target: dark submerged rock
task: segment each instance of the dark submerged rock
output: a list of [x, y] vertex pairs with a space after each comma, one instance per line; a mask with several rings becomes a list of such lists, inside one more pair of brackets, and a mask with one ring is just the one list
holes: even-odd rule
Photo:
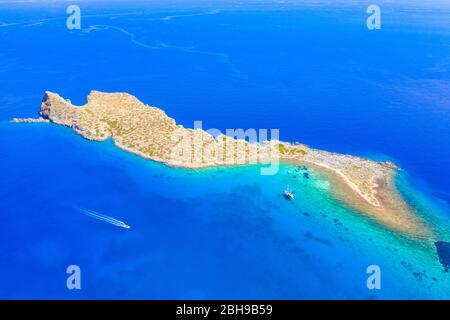
[[435, 244], [440, 263], [442, 264], [445, 270], [445, 272], [448, 272], [450, 268], [450, 242], [438, 241]]

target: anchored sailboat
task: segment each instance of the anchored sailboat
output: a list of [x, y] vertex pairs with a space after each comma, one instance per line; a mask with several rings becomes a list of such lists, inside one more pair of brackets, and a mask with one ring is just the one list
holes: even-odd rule
[[288, 186], [287, 189], [284, 190], [283, 195], [286, 199], [290, 201], [295, 199], [293, 198], [295, 198], [293, 193], [290, 189], [288, 184]]

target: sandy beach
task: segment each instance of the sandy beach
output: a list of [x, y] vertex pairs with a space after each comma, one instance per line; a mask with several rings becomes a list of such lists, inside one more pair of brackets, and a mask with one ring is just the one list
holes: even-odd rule
[[433, 234], [429, 227], [416, 215], [414, 211], [404, 200], [394, 185], [394, 176], [389, 176], [374, 182], [375, 194], [378, 201], [378, 206], [372, 205], [358, 190], [353, 183], [349, 183], [349, 179], [338, 170], [306, 161], [296, 160], [290, 160], [289, 163], [297, 165], [305, 165], [315, 169], [320, 174], [323, 179], [330, 181], [332, 187], [331, 190], [333, 196], [344, 204], [366, 216], [380, 225], [389, 229], [410, 237], [425, 239], [432, 237]]

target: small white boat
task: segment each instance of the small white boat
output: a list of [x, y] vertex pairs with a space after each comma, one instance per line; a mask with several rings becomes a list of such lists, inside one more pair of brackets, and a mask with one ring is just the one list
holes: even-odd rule
[[295, 197], [294, 196], [293, 192], [289, 190], [289, 186], [288, 188], [284, 190], [283, 195], [286, 199], [290, 201], [293, 200], [294, 200]]

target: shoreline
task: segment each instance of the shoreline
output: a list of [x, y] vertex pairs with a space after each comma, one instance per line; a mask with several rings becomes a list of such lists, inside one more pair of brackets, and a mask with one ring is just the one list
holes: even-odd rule
[[292, 161], [291, 164], [309, 166], [317, 171], [320, 177], [330, 182], [332, 188], [330, 192], [333, 197], [344, 205], [355, 210], [368, 218], [380, 226], [400, 233], [408, 237], [423, 239], [434, 239], [434, 232], [427, 226], [426, 222], [421, 220], [415, 213], [413, 208], [408, 205], [402, 198], [400, 194], [394, 185], [394, 177], [390, 177], [388, 181], [378, 181], [378, 185], [376, 188], [378, 201], [380, 205], [376, 207], [368, 203], [342, 176], [337, 174], [335, 170], [316, 164], [303, 161]]
[[[304, 165], [314, 169], [322, 176], [332, 184], [333, 188], [330, 193], [345, 205], [361, 213], [383, 227], [397, 231], [408, 236], [423, 238], [429, 238], [431, 234], [422, 221], [419, 221], [414, 215], [410, 214], [412, 209], [404, 207], [399, 213], [406, 219], [397, 220], [388, 218], [393, 215], [391, 210], [399, 212], [398, 209], [393, 208], [392, 202], [400, 200], [391, 198], [388, 192], [385, 192], [393, 181], [385, 182], [379, 182], [371, 181], [376, 190], [375, 195], [377, 198], [377, 205], [374, 205], [345, 174], [338, 169], [333, 168], [321, 163], [316, 163], [304, 159], [280, 158], [280, 164], [293, 165]], [[162, 164], [168, 167], [177, 169], [196, 170], [200, 171], [205, 169], [220, 168], [229, 168], [254, 165], [259, 166], [266, 165], [263, 163], [258, 163], [214, 164], [198, 166], [199, 165], [190, 165], [180, 162], [173, 162], [158, 158], [152, 157], [119, 143], [111, 136], [112, 144], [119, 149], [126, 152], [147, 160]], [[103, 142], [104, 140], [91, 139], [74, 130], [79, 135], [89, 141]], [[37, 121], [44, 123], [53, 121]], [[397, 193], [397, 190], [389, 190]]]
[[55, 93], [45, 92], [39, 113], [41, 119], [14, 118], [12, 122], [50, 122], [68, 127], [88, 140], [101, 141], [111, 138], [116, 147], [130, 153], [171, 167], [189, 169], [200, 169], [220, 167], [234, 167], [244, 165], [267, 165], [267, 169], [276, 169], [267, 174], [277, 174], [279, 163], [308, 165], [315, 168], [333, 184], [333, 194], [345, 204], [372, 218], [381, 225], [408, 235], [423, 237], [430, 235], [430, 230], [418, 217], [396, 189], [393, 181], [395, 173], [399, 168], [391, 162], [379, 162], [359, 157], [318, 150], [297, 142], [293, 143], [274, 140], [251, 144], [244, 139], [221, 135], [214, 137], [204, 130], [187, 128], [176, 124], [175, 120], [167, 116], [163, 110], [144, 104], [133, 96], [125, 93], [107, 93], [92, 91], [87, 98], [87, 103], [83, 106], [75, 106]]
[[[343, 172], [338, 169], [333, 168], [324, 164], [315, 163], [307, 160], [303, 160], [304, 163], [309, 163], [307, 164], [311, 165], [323, 168], [323, 169], [331, 171], [343, 179], [348, 186], [350, 188], [355, 192], [356, 192], [358, 196], [362, 197], [366, 202], [376, 207], [381, 207], [381, 205], [378, 198], [377, 198], [375, 202], [374, 202], [361, 192], [361, 191]], [[374, 191], [375, 189], [374, 196], [376, 197], [377, 193], [376, 189], [379, 185], [374, 181], [373, 177], [371, 183], [372, 184]]]
[[[377, 204], [375, 207], [371, 202], [344, 173], [337, 169], [332, 168], [326, 165], [316, 163], [306, 160], [284, 158], [280, 158], [280, 164], [295, 165], [304, 165], [315, 169], [331, 183], [334, 187], [331, 193], [334, 197], [345, 205], [356, 210], [381, 226], [415, 238], [428, 239], [432, 236], [432, 232], [426, 227], [425, 223], [412, 214], [413, 209], [403, 202], [402, 206], [396, 208], [395, 201], [402, 201], [400, 194], [392, 185], [394, 177], [392, 175], [388, 182], [373, 181], [374, 188], [376, 189]], [[159, 159], [152, 158], [145, 155], [118, 143], [112, 138], [113, 145], [124, 151], [135, 155], [141, 158], [159, 163], [171, 168], [201, 171], [205, 169], [220, 168], [229, 168], [254, 165], [259, 166], [265, 165], [262, 163], [258, 163], [254, 164], [248, 163], [209, 165], [198, 166], [172, 162]], [[393, 213], [400, 215], [401, 219], [396, 220]]]

